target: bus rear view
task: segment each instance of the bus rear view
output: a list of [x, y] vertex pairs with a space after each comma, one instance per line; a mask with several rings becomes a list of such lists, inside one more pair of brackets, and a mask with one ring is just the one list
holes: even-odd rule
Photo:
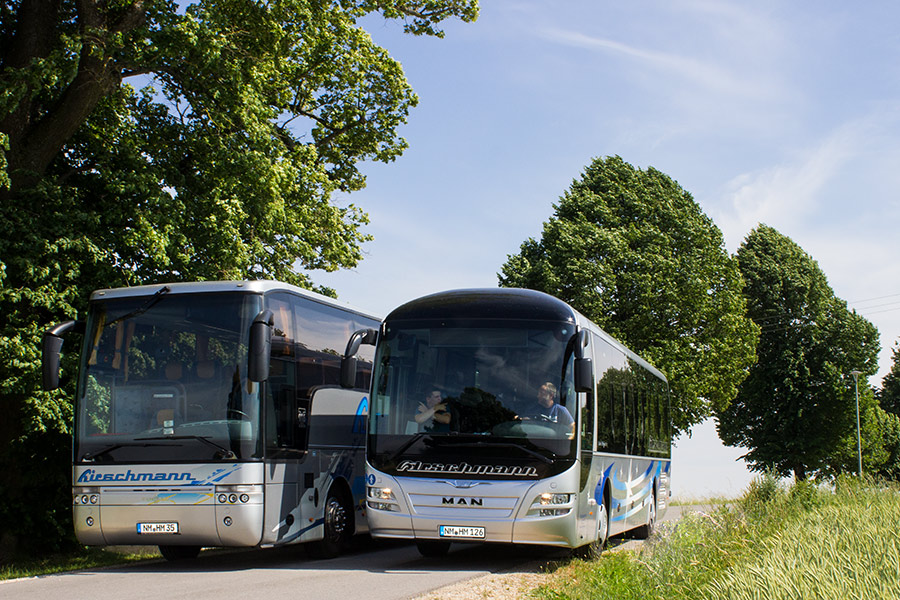
[[[668, 497], [668, 404], [664, 378], [649, 366], [625, 355], [625, 350], [565, 303], [537, 291], [500, 289], [445, 292], [407, 303], [389, 314], [378, 335], [367, 443], [367, 502], [372, 536], [414, 539], [423, 555], [442, 555], [454, 541], [541, 544], [595, 553], [610, 534], [638, 527], [649, 531]], [[613, 451], [608, 424], [616, 401], [624, 423], [624, 385], [643, 386], [639, 413], [632, 409], [632, 439], [639, 433], [648, 442]], [[597, 361], [610, 367], [595, 375]]]

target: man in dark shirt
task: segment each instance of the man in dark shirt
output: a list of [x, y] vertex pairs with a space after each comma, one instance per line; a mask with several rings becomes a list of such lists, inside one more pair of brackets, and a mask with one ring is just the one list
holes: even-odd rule
[[574, 418], [565, 406], [556, 403], [557, 389], [551, 382], [546, 382], [538, 389], [537, 399], [538, 409], [536, 415], [538, 419], [561, 424], [572, 426], [574, 425]]
[[414, 419], [419, 425], [419, 431], [444, 432], [450, 431], [450, 424], [452, 416], [446, 404], [442, 399], [441, 392], [435, 389], [431, 389], [426, 394], [424, 402], [420, 402]]

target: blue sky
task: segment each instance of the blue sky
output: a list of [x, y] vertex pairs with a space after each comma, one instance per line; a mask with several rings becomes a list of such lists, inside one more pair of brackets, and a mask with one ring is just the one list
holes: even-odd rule
[[[485, 0], [476, 24], [448, 23], [444, 40], [403, 35], [401, 24], [368, 18], [366, 29], [401, 64], [420, 101], [401, 132], [411, 146], [394, 164], [365, 166], [367, 189], [339, 199], [369, 212], [374, 240], [364, 246], [366, 258], [356, 269], [332, 274], [313, 273], [314, 281], [336, 288], [342, 301], [383, 314], [405, 301], [435, 291], [463, 287], [495, 287], [500, 266], [528, 237], [538, 237], [553, 205], [594, 157], [617, 155], [638, 168], [655, 167], [679, 182], [721, 229], [731, 253], [760, 221], [792, 238], [819, 262], [835, 292], [880, 328], [882, 349], [877, 385], [890, 367], [890, 350], [900, 337], [900, 194], [900, 5], [891, 2], [657, 1], [622, 2], [570, 0], [563, 2]], [[741, 451], [720, 447], [709, 423], [677, 445], [674, 487], [677, 493], [709, 486], [708, 493], [738, 491], [750, 477], [736, 459]]]

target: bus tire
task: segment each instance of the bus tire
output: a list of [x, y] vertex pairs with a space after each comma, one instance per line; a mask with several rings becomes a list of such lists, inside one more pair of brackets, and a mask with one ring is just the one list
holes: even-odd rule
[[336, 557], [341, 553], [351, 536], [352, 532], [352, 513], [344, 496], [333, 489], [329, 491], [324, 507], [323, 539], [310, 543], [309, 550], [313, 557], [327, 559]]
[[655, 528], [657, 512], [656, 489], [654, 485], [651, 495], [647, 522], [635, 530], [634, 537], [638, 539], [648, 539], [652, 534]]
[[573, 556], [587, 560], [598, 558], [606, 547], [609, 535], [608, 490], [604, 494], [603, 502], [598, 507], [599, 513], [597, 539], [590, 543], [580, 547], [575, 548], [572, 552]]
[[161, 554], [167, 561], [177, 561], [191, 559], [195, 558], [199, 555], [201, 548], [200, 546], [188, 546], [166, 545], [159, 545], [158, 547]]
[[420, 554], [425, 557], [438, 557], [445, 556], [449, 551], [451, 544], [449, 541], [435, 540], [416, 540], [416, 545]]

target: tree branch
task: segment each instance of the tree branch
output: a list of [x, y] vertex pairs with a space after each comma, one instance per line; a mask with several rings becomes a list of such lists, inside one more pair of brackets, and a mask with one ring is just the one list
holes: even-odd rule
[[[96, 0], [78, 0], [76, 4], [82, 45], [76, 76], [42, 118], [35, 121], [29, 120], [35, 111], [31, 102], [23, 102], [19, 109], [1, 124], [3, 131], [10, 133], [9, 171], [15, 188], [31, 177], [44, 173], [54, 158], [90, 115], [98, 103], [115, 89], [122, 79], [122, 70], [111, 56], [109, 45], [110, 32], [129, 32], [145, 23], [144, 5], [142, 0], [136, 2], [117, 19], [113, 28], [107, 26], [107, 15]], [[45, 17], [39, 28], [55, 32], [53, 24], [58, 17], [55, 13]], [[23, 0], [24, 3], [44, 6], [59, 0]]]

